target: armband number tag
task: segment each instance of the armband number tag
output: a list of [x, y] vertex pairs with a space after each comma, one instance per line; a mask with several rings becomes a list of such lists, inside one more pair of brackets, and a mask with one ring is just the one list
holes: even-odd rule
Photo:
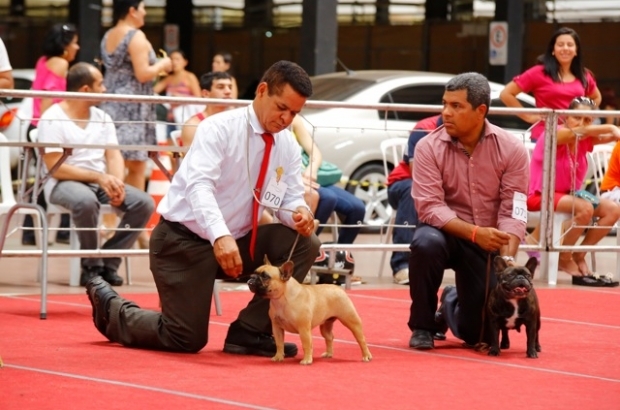
[[527, 198], [525, 194], [517, 192], [515, 191], [513, 199], [513, 205], [512, 218], [523, 222], [527, 223], [527, 218], [528, 214], [526, 200], [527, 202]]

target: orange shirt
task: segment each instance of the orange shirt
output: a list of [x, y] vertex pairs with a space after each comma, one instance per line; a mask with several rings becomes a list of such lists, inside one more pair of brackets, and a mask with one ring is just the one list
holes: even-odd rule
[[607, 191], [611, 190], [615, 187], [620, 187], [620, 143], [616, 143], [616, 144], [612, 152], [612, 154], [600, 187], [601, 191]]

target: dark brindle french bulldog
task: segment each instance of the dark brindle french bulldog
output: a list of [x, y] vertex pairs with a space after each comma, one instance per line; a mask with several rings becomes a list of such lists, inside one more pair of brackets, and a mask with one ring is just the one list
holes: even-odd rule
[[[496, 288], [491, 290], [487, 306], [488, 322], [492, 337], [492, 341], [488, 354], [492, 356], [500, 356], [500, 349], [506, 349], [510, 347], [510, 343], [507, 330], [512, 329], [520, 330], [521, 325], [525, 325], [527, 337], [527, 358], [538, 358], [537, 352], [542, 351], [539, 343], [540, 317], [540, 306], [532, 282], [533, 277], [537, 264], [537, 259], [533, 257], [528, 260], [525, 266], [508, 266], [505, 260], [497, 255], [494, 260], [497, 282]], [[501, 329], [501, 346], [499, 340], [499, 333]]]
[[248, 281], [248, 286], [253, 293], [270, 299], [269, 315], [271, 319], [273, 332], [277, 350], [272, 361], [284, 361], [284, 332], [299, 333], [305, 357], [299, 362], [304, 365], [312, 364], [313, 358], [312, 329], [320, 325], [320, 331], [326, 342], [326, 352], [321, 356], [330, 358], [333, 354], [333, 323], [337, 319], [352, 332], [362, 351], [362, 360], [366, 362], [372, 360], [362, 329], [362, 322], [346, 292], [340, 287], [332, 284], [312, 285], [302, 285], [294, 279], [289, 280], [293, 273], [294, 265], [292, 261], [285, 262], [280, 268], [270, 264], [269, 260], [265, 256], [265, 264], [256, 269]]

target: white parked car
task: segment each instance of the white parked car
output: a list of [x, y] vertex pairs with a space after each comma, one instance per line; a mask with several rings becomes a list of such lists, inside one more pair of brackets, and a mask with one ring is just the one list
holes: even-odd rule
[[[0, 130], [7, 138], [8, 142], [22, 142], [27, 141], [26, 134], [32, 115], [32, 98], [26, 98], [2, 97], [0, 100]], [[12, 72], [14, 80], [14, 88], [18, 90], [30, 90], [36, 72], [32, 69], [14, 69]], [[10, 148], [10, 156], [11, 168], [16, 168], [19, 156], [19, 148]]]
[[[305, 108], [302, 114], [325, 160], [336, 164], [342, 169], [347, 189], [365, 202], [366, 206], [365, 224], [378, 226], [388, 221], [392, 211], [387, 202], [387, 193], [380, 143], [385, 139], [397, 137], [407, 138], [418, 120], [438, 113], [402, 111], [387, 111], [343, 108], [311, 109]], [[312, 77], [314, 93], [310, 100], [363, 104], [371, 105], [379, 103], [441, 105], [446, 83], [455, 75], [428, 72], [375, 70], [371, 71], [340, 72]], [[520, 138], [526, 139], [526, 132], [531, 125], [512, 115], [489, 115], [489, 121], [513, 132]], [[492, 107], [505, 107], [498, 96], [504, 85], [491, 83]], [[534, 98], [521, 93], [518, 97], [526, 108], [534, 108]]]

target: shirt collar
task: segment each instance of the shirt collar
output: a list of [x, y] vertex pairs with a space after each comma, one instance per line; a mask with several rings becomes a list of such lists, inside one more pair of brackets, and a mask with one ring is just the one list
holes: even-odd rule
[[[495, 135], [494, 133], [489, 126], [490, 124], [487, 119], [484, 119], [485, 123], [480, 141], [482, 141], [486, 138]], [[455, 143], [458, 142], [458, 139], [452, 137], [446, 132], [442, 130], [443, 131], [439, 137], [439, 140], [447, 142]]]
[[[254, 109], [253, 104], [249, 104], [248, 109], [249, 120], [250, 126], [255, 135], [262, 136], [262, 134], [266, 132], [260, 123]], [[280, 133], [274, 133], [274, 146], [278, 138], [276, 137]]]

